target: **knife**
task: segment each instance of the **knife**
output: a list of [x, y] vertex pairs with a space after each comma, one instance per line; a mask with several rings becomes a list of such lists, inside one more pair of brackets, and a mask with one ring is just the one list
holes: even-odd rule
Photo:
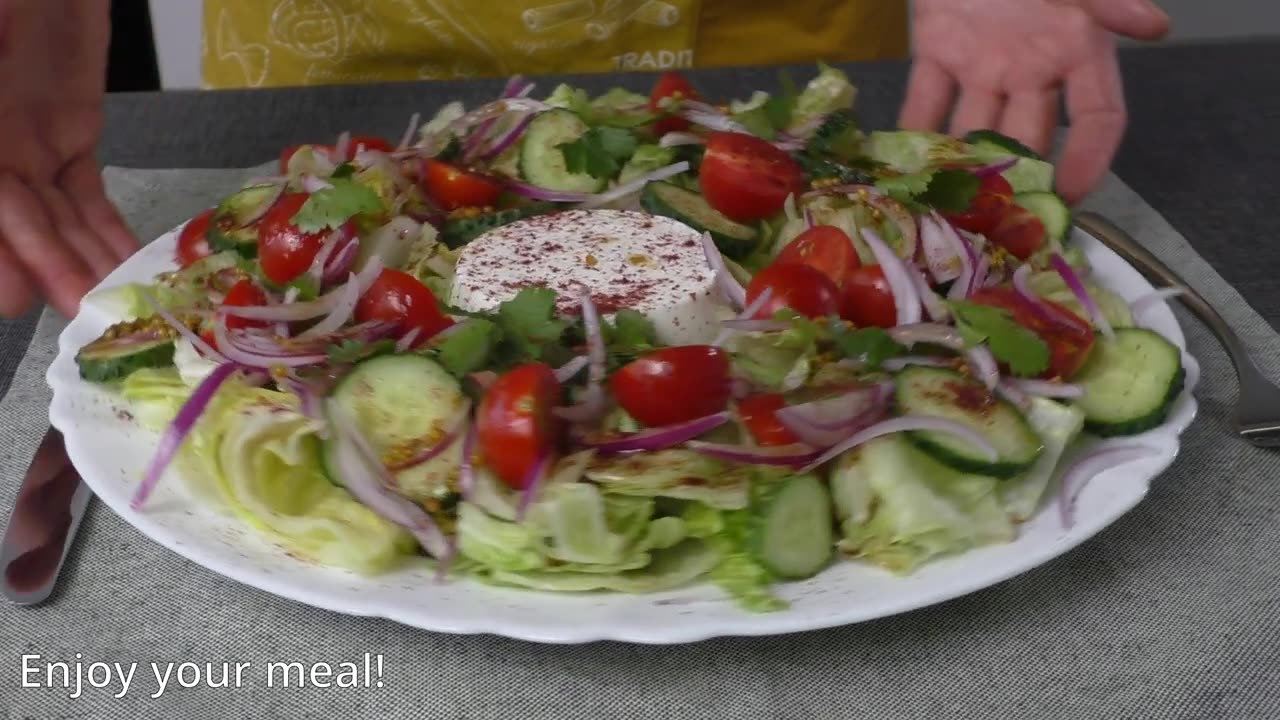
[[62, 435], [51, 427], [39, 446], [23, 480], [0, 547], [0, 593], [18, 605], [35, 605], [47, 599], [50, 595], [92, 495], [68, 459]]

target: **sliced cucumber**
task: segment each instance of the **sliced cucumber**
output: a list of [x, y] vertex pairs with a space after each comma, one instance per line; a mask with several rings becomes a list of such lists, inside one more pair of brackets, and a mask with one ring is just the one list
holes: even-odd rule
[[719, 249], [730, 258], [738, 259], [744, 257], [754, 250], [759, 240], [759, 232], [757, 228], [735, 222], [711, 207], [701, 195], [667, 182], [657, 182], [647, 184], [641, 196], [641, 205], [650, 212], [677, 220], [699, 231], [709, 232]]
[[226, 198], [219, 204], [213, 216], [207, 238], [213, 252], [232, 250], [248, 258], [256, 257], [258, 236], [256, 222], [283, 194], [283, 186], [275, 184], [263, 184], [246, 187]]
[[1183, 388], [1185, 376], [1180, 350], [1165, 338], [1154, 332], [1143, 328], [1118, 328], [1113, 339], [1099, 338], [1085, 366], [1073, 380], [1084, 388], [1086, 394], [1075, 404], [1085, 412], [1086, 430], [1104, 436], [1130, 435], [1147, 431], [1163, 423]]
[[911, 367], [896, 376], [896, 402], [900, 414], [933, 416], [955, 421], [979, 433], [997, 449], [998, 456], [994, 461], [967, 441], [952, 434], [930, 431], [911, 432], [911, 439], [921, 448], [940, 461], [958, 470], [1001, 478], [1012, 477], [1032, 466], [1043, 449], [1043, 441], [1032, 429], [1024, 416], [1011, 404], [995, 396], [983, 385], [955, 371], [929, 367]]
[[765, 567], [781, 578], [806, 578], [814, 575], [826, 566], [832, 556], [834, 547], [833, 510], [830, 493], [822, 481], [811, 474], [774, 481], [756, 495], [752, 505], [753, 523], [749, 540], [753, 545], [755, 554]]
[[[328, 402], [335, 404], [350, 416], [373, 448], [389, 467], [403, 463], [438, 443], [447, 431], [447, 425], [465, 401], [458, 382], [433, 360], [415, 353], [374, 356], [357, 364], [333, 390]], [[417, 502], [449, 493], [449, 481], [455, 478], [460, 457], [460, 443], [455, 443], [448, 450], [428, 461], [395, 473], [398, 491]], [[325, 471], [335, 484], [342, 485], [343, 479], [336, 469], [336, 443], [326, 441], [323, 450]]]
[[97, 339], [84, 346], [76, 355], [76, 361], [82, 378], [94, 382], [109, 382], [126, 377], [137, 369], [169, 367], [173, 365], [175, 352], [174, 339], [176, 332], [157, 316], [119, 323], [111, 326]]
[[525, 218], [550, 212], [555, 207], [548, 203], [539, 203], [526, 206], [512, 208], [465, 217], [452, 218], [446, 221], [439, 235], [440, 239], [452, 250], [467, 244], [482, 234], [496, 228]]
[[537, 116], [530, 124], [522, 140], [520, 155], [520, 170], [524, 178], [536, 186], [557, 191], [592, 193], [598, 192], [606, 186], [606, 179], [594, 177], [586, 173], [572, 173], [568, 171], [563, 153], [559, 146], [574, 141], [586, 133], [589, 128], [585, 122], [574, 113], [563, 109], [553, 109]]
[[1039, 160], [1044, 160], [1039, 154], [1022, 143], [1015, 139], [993, 130], [985, 129], [970, 131], [962, 140], [967, 144], [985, 147], [1012, 155]]
[[1071, 226], [1071, 212], [1061, 197], [1053, 192], [1023, 192], [1015, 195], [1014, 199], [1015, 203], [1036, 215], [1044, 225], [1049, 237], [1060, 242], [1065, 241]]

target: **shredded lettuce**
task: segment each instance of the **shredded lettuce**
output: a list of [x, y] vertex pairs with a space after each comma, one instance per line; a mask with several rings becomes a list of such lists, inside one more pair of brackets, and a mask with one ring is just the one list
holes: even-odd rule
[[757, 332], [738, 336], [734, 345], [735, 367], [757, 384], [775, 390], [799, 387], [809, 376], [817, 350], [819, 328], [815, 323], [801, 318], [794, 318], [787, 330], [779, 332]]
[[820, 63], [818, 73], [797, 96], [791, 119], [792, 126], [803, 124], [815, 118], [841, 110], [853, 109], [857, 93], [855, 86], [851, 83], [846, 73], [839, 69]]
[[495, 584], [541, 590], [564, 592], [583, 592], [605, 590], [627, 593], [651, 593], [683, 586], [707, 574], [717, 565], [720, 556], [708, 543], [695, 539], [689, 539], [669, 548], [653, 552], [651, 563], [642, 568], [617, 573], [555, 572], [544, 571], [516, 572], [497, 570], [481, 570], [477, 576], [481, 579]]
[[586, 469], [586, 478], [601, 485], [605, 492], [619, 495], [674, 498], [698, 501], [715, 508], [728, 509], [744, 508], [749, 504], [750, 480], [749, 469], [730, 468], [718, 460], [684, 449], [669, 449], [660, 451], [619, 456], [594, 458]]
[[[1061, 305], [1071, 311], [1086, 322], [1091, 322], [1091, 316], [1065, 282], [1056, 271], [1044, 271], [1033, 274], [1028, 281], [1029, 288], [1041, 297]], [[1084, 285], [1104, 316], [1113, 327], [1129, 327], [1134, 324], [1130, 305], [1121, 297], [1112, 291], [1082, 277]]]
[[192, 387], [185, 382], [176, 368], [142, 368], [128, 375], [121, 383], [121, 396], [130, 403], [129, 408], [131, 413], [141, 426], [154, 432], [161, 432], [171, 422], [192, 392]]
[[627, 183], [641, 176], [659, 169], [675, 162], [677, 151], [673, 148], [665, 148], [658, 145], [647, 144], [638, 146], [622, 169], [618, 179], [618, 183]]
[[1033, 397], [1026, 417], [1033, 430], [1040, 436], [1044, 444], [1043, 452], [1033, 467], [1025, 473], [1000, 484], [1000, 495], [1005, 508], [1014, 521], [1021, 522], [1028, 520], [1036, 513], [1050, 485], [1057, 467], [1067, 446], [1079, 436], [1084, 426], [1084, 412], [1078, 408], [1041, 397]]
[[453, 101], [441, 107], [433, 118], [422, 125], [419, 131], [419, 138], [424, 139], [429, 138], [447, 129], [450, 124], [464, 116], [466, 112], [465, 107], [460, 101]]
[[1016, 531], [999, 501], [996, 479], [961, 473], [938, 463], [901, 436], [891, 435], [868, 442], [859, 452], [844, 455], [833, 471], [832, 487], [843, 534], [839, 549], [895, 572], [905, 573], [938, 556], [962, 552], [982, 545], [1013, 540]]
[[123, 285], [100, 289], [86, 295], [83, 302], [100, 310], [109, 316], [122, 321], [148, 317], [154, 314], [154, 310], [143, 296], [150, 290], [148, 286], [140, 283], [128, 283]]

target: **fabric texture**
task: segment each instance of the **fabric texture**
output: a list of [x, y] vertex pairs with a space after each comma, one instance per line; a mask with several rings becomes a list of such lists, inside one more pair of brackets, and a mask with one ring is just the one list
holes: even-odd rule
[[800, 5], [753, 0], [205, 0], [201, 67], [206, 88], [255, 87], [403, 80], [448, 79], [574, 72], [641, 71], [796, 62], [867, 60], [904, 57], [908, 51], [907, 0], [804, 0]]
[[[1191, 350], [1203, 364], [1199, 418], [1184, 436], [1181, 456], [1138, 507], [1091, 541], [1053, 562], [989, 589], [935, 607], [845, 628], [760, 639], [729, 638], [670, 648], [606, 643], [569, 647], [543, 646], [487, 636], [465, 637], [428, 633], [379, 619], [347, 617], [301, 605], [221, 578], [148, 540], [97, 502], [91, 506], [54, 598], [36, 609], [0, 605], [0, 717], [265, 718], [409, 717], [486, 719], [785, 718], [872, 717], [885, 720], [928, 718], [1259, 720], [1280, 717], [1280, 615], [1277, 611], [1280, 563], [1280, 454], [1253, 448], [1234, 436], [1229, 425], [1237, 389], [1226, 357], [1202, 325], [1180, 312]], [[1090, 205], [1139, 237], [1220, 308], [1273, 377], [1280, 374], [1280, 338], [1166, 222], [1125, 185], [1113, 177]], [[0, 407], [0, 513], [10, 511], [20, 476], [47, 426], [49, 393], [43, 379], [64, 322], [45, 315]], [[161, 234], [257, 171], [147, 171], [108, 169], [106, 177], [111, 194], [144, 238]], [[268, 662], [361, 662], [364, 652], [383, 655], [382, 688], [268, 688], [262, 670]], [[118, 700], [119, 682], [105, 689], [23, 688], [22, 654], [49, 661], [139, 663], [130, 691]], [[215, 663], [251, 663], [241, 688], [178, 687], [175, 679], [160, 697], [150, 663]]]

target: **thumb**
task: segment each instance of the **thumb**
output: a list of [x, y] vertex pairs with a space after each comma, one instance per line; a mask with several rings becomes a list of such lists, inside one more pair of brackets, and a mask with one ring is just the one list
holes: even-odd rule
[[1151, 0], [1082, 0], [1080, 4], [1098, 24], [1118, 35], [1135, 39], [1151, 41], [1163, 39], [1170, 30], [1170, 17]]

